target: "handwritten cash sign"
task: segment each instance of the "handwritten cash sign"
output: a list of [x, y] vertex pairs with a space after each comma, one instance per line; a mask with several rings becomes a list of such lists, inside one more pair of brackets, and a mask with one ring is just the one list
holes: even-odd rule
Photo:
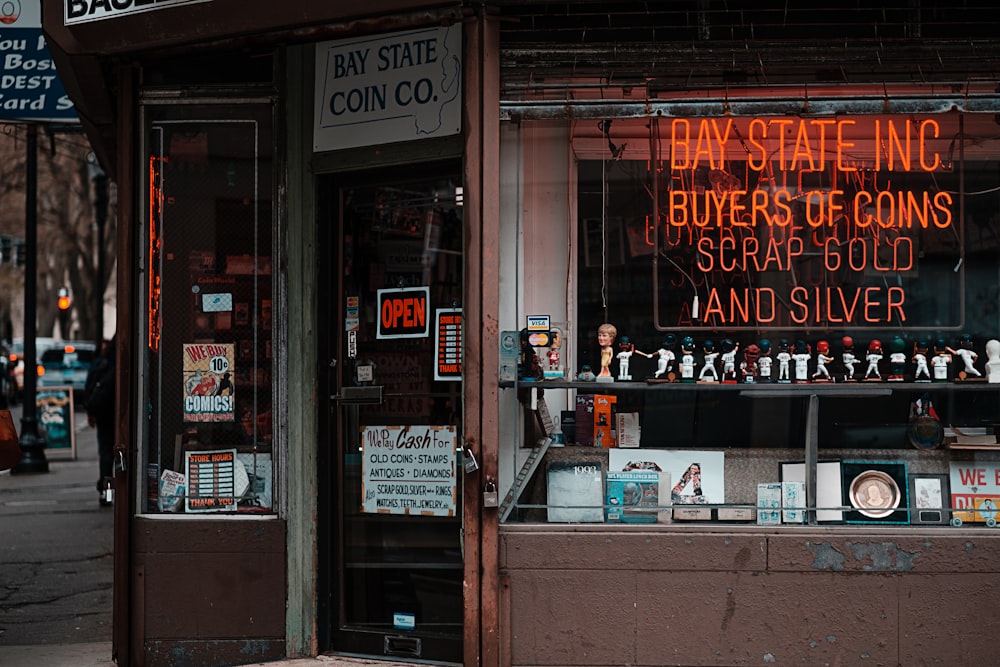
[[[963, 134], [956, 117], [863, 116], [842, 118], [734, 118], [674, 119], [663, 124], [660, 158], [664, 164], [658, 225], [646, 229], [646, 241], [669, 259], [658, 270], [659, 329], [806, 329], [814, 327], [937, 328], [962, 325], [964, 308], [963, 227], [960, 223], [955, 138]], [[700, 315], [695, 313], [695, 295], [700, 301]]]
[[183, 356], [184, 403], [183, 408], [184, 422], [224, 422], [235, 421], [233, 371], [234, 373], [234, 344], [216, 344], [184, 344]]
[[425, 338], [429, 336], [429, 322], [428, 318], [429, 300], [429, 287], [422, 287], [378, 290], [377, 295], [379, 314], [377, 333], [377, 339], [410, 338]]
[[[186, 452], [185, 457], [186, 480], [188, 493], [185, 499], [185, 511], [190, 512], [204, 512], [235, 511], [237, 507], [237, 457], [235, 449], [195, 452]], [[242, 479], [246, 481], [246, 470], [240, 462], [239, 469], [243, 472]]]
[[409, 31], [359, 39], [324, 42], [316, 45], [316, 61], [314, 150], [323, 151], [458, 134], [461, 130], [462, 33], [460, 23], [452, 26]]
[[411, 425], [407, 426], [364, 426], [361, 430], [363, 453], [362, 478], [362, 511], [366, 513], [379, 513], [430, 516], [455, 516], [457, 493], [456, 462], [456, 432], [454, 426]]
[[1000, 462], [953, 462], [950, 465], [951, 504], [954, 509], [953, 517], [964, 522], [990, 522], [1000, 520]]
[[436, 314], [437, 325], [436, 327], [438, 340], [434, 379], [438, 381], [460, 381], [462, 377], [462, 309], [437, 309]]
[[197, 3], [206, 2], [210, 0], [64, 0], [64, 25], [70, 25], [92, 21], [115, 18], [127, 15]]

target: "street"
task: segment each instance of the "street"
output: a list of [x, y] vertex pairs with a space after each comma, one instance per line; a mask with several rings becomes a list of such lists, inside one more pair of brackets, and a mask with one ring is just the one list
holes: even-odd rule
[[[0, 471], [0, 646], [83, 644], [107, 643], [109, 657], [112, 632], [112, 571], [113, 515], [111, 507], [99, 507], [96, 485], [98, 474], [96, 432], [86, 426], [86, 416], [79, 412], [75, 418], [77, 458], [73, 461], [69, 449], [46, 450], [50, 471], [46, 473], [16, 474]], [[20, 405], [11, 410], [18, 433], [22, 430]]]

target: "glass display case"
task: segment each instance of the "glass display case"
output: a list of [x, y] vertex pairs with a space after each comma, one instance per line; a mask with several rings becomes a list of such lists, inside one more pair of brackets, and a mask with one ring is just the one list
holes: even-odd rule
[[[1000, 494], [1000, 459], [995, 427], [1000, 420], [998, 281], [997, 172], [1000, 144], [993, 116], [954, 113], [928, 116], [728, 117], [585, 120], [569, 123], [564, 137], [521, 129], [507, 144], [532, 152], [564, 149], [572, 159], [566, 182], [552, 187], [567, 194], [565, 234], [571, 248], [565, 267], [522, 260], [525, 300], [515, 308], [508, 339], [518, 343], [501, 366], [501, 409], [517, 416], [516, 447], [502, 450], [511, 483], [500, 513], [504, 521], [639, 523], [886, 524], [994, 525]], [[566, 369], [555, 377], [537, 374], [551, 349], [530, 325], [557, 299], [532, 299], [532, 285], [557, 285], [570, 274], [560, 358]], [[536, 224], [528, 214], [517, 223], [526, 240], [516, 252], [528, 257]], [[527, 186], [518, 196], [523, 210], [547, 206]], [[643, 502], [647, 508], [624, 521], [618, 505]], [[639, 471], [637, 487], [628, 487], [618, 477]]]

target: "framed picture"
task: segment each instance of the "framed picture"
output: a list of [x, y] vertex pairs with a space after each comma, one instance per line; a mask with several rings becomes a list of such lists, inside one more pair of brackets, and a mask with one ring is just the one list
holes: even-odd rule
[[670, 491], [671, 502], [675, 505], [708, 505], [725, 503], [725, 455], [723, 451], [701, 450], [668, 450], [648, 448], [630, 449], [612, 448], [609, 452], [609, 470], [619, 471], [648, 470], [669, 474], [669, 478], [674, 484]]
[[[842, 473], [841, 462], [837, 460], [817, 461], [816, 518], [817, 523], [841, 523], [844, 519], [844, 514], [842, 510]], [[780, 473], [779, 482], [805, 482], [805, 461], [780, 462]]]
[[947, 524], [950, 519], [950, 505], [949, 478], [948, 474], [914, 474], [909, 477], [911, 510], [910, 512], [910, 524]]
[[907, 482], [906, 466], [905, 462], [846, 461], [842, 463], [843, 479], [843, 503], [851, 509], [845, 513], [845, 522], [850, 523], [909, 523], [908, 498], [909, 488]]
[[547, 464], [547, 521], [555, 523], [603, 523], [605, 519], [604, 510], [604, 471], [600, 462], [589, 460], [582, 461], [552, 461]]

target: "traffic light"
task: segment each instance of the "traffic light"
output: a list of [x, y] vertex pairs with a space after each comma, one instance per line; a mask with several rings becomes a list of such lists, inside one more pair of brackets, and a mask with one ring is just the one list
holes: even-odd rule
[[63, 287], [58, 290], [57, 304], [59, 311], [68, 311], [71, 306], [72, 300], [68, 288]]

